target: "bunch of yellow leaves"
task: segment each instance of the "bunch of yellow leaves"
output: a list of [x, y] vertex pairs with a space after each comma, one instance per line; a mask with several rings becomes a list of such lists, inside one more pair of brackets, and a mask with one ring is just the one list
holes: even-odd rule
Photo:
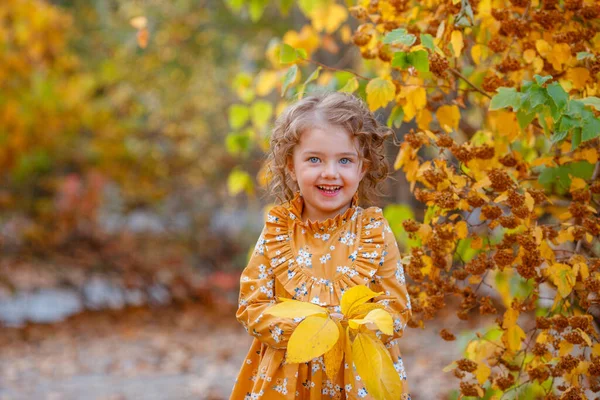
[[344, 292], [340, 304], [343, 317], [341, 321], [331, 315], [327, 309], [314, 304], [280, 297], [281, 302], [270, 307], [266, 313], [280, 318], [305, 318], [294, 331], [289, 339], [286, 356], [286, 363], [301, 363], [310, 361], [324, 354], [326, 375], [331, 379], [335, 379], [344, 359], [350, 365], [354, 362], [358, 373], [364, 383], [367, 390], [375, 399], [390, 399], [400, 398], [402, 391], [402, 382], [393, 365], [392, 358], [382, 342], [370, 328], [375, 328], [387, 335], [393, 335], [393, 323], [391, 315], [385, 310], [383, 305], [368, 301], [383, 293], [375, 292], [363, 285], [357, 285]]

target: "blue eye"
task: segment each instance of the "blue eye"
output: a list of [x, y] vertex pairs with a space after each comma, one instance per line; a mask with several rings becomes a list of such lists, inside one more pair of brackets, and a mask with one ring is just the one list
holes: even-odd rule
[[349, 164], [347, 163], [353, 162], [348, 158], [342, 158], [340, 161], [340, 163], [345, 164]]
[[319, 160], [319, 158], [317, 157], [311, 157], [307, 160], [311, 163], [317, 163]]

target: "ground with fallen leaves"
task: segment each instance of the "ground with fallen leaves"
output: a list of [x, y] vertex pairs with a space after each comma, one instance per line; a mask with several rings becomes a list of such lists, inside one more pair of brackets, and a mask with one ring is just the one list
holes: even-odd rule
[[[86, 312], [60, 323], [49, 325], [30, 325], [24, 328], [4, 328], [0, 330], [0, 400], [22, 400], [27, 399], [46, 400], [112, 400], [227, 399], [242, 361], [251, 342], [250, 338], [235, 319], [233, 307], [209, 308], [197, 303], [184, 303], [164, 307], [131, 309], [111, 312]], [[403, 352], [414, 399], [445, 399], [456, 380], [451, 373], [443, 373], [442, 368], [460, 356], [459, 342], [445, 342], [437, 335], [441, 326], [450, 327], [457, 333], [467, 328], [466, 323], [449, 314], [430, 324], [426, 330], [409, 329], [402, 339]]]

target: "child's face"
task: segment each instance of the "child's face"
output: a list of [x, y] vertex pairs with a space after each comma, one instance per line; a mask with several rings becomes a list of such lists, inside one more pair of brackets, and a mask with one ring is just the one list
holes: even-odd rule
[[292, 157], [288, 161], [288, 165], [292, 178], [297, 182], [305, 204], [303, 217], [314, 221], [327, 219], [345, 211], [349, 206], [354, 195], [365, 172], [359, 154], [358, 140], [342, 128], [335, 126], [325, 126], [321, 128], [313, 128], [303, 132], [298, 143], [294, 148]]

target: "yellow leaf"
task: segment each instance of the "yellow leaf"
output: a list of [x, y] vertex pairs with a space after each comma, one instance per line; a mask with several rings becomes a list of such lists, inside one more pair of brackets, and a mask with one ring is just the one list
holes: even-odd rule
[[528, 191], [525, 194], [525, 204], [527, 208], [530, 212], [533, 211], [535, 203], [535, 201]]
[[420, 129], [424, 130], [428, 130], [431, 122], [432, 122], [432, 115], [430, 111], [425, 108], [420, 110], [417, 114], [416, 119], [417, 125]]
[[337, 91], [341, 92], [352, 93], [358, 89], [359, 85], [358, 81], [356, 77], [352, 77], [352, 78], [348, 80], [344, 86]]
[[363, 319], [351, 319], [347, 322], [349, 326], [354, 329], [359, 329], [360, 325], [371, 323], [375, 324], [380, 331], [387, 335], [393, 335], [393, 321], [391, 315], [386, 311], [382, 309], [374, 309], [367, 314]]
[[582, 280], [586, 280], [589, 276], [589, 271], [588, 266], [586, 262], [576, 264], [579, 270], [579, 275], [581, 276]]
[[339, 332], [339, 338], [333, 348], [324, 354], [324, 361], [326, 374], [330, 380], [335, 381], [337, 373], [340, 369], [343, 358], [344, 353], [346, 333], [343, 327], [338, 321], [334, 321], [337, 327]]
[[457, 130], [460, 118], [460, 112], [458, 106], [454, 105], [445, 105], [438, 108], [436, 112], [436, 116], [441, 127], [448, 132], [453, 130]]
[[567, 70], [567, 79], [572, 81], [574, 89], [580, 90], [585, 88], [587, 82], [590, 77], [590, 71], [586, 68], [579, 67], [577, 68], [571, 68]]
[[559, 356], [562, 357], [570, 353], [574, 347], [574, 345], [564, 340], [560, 342], [559, 347]]
[[522, 340], [526, 337], [525, 333], [519, 325], [515, 325], [507, 329], [503, 334], [502, 339], [505, 345], [509, 350], [516, 351], [520, 350], [522, 344]]
[[306, 317], [312, 315], [328, 316], [328, 313], [326, 309], [314, 304], [296, 300], [284, 298], [279, 298], [282, 302], [274, 305], [268, 308], [264, 313], [274, 316], [284, 318], [291, 318]]
[[505, 312], [503, 322], [503, 328], [508, 329], [516, 325], [519, 315], [519, 311], [510, 308]]
[[481, 398], [484, 397], [485, 393], [482, 388], [478, 385], [475, 385], [475, 388], [477, 392], [479, 397]]
[[471, 51], [471, 55], [473, 60], [476, 65], [479, 65], [487, 56], [487, 48], [481, 45], [477, 44], [472, 47]]
[[147, 28], [147, 17], [143, 16], [139, 16], [131, 19], [130, 22], [131, 26], [139, 30]]
[[468, 233], [468, 227], [466, 221], [463, 220], [458, 222], [455, 227], [455, 230], [459, 239], [463, 239], [467, 237]]
[[581, 178], [576, 177], [572, 177], [570, 188], [570, 192], [572, 192], [577, 191], [577, 190], [586, 188], [587, 184], [586, 181]]
[[536, 49], [540, 55], [544, 58], [551, 52], [551, 46], [544, 40], [540, 39], [535, 42]]
[[376, 400], [398, 399], [402, 396], [403, 386], [399, 376], [394, 367], [391, 357], [383, 345], [375, 338], [367, 333], [360, 333], [359, 331], [352, 345], [352, 358], [357, 371], [369, 394]]
[[376, 78], [371, 80], [368, 84], [366, 88], [367, 98], [367, 102], [371, 111], [374, 111], [381, 107], [385, 107], [390, 101], [394, 99], [395, 95], [395, 87], [393, 83], [388, 79]]
[[352, 315], [353, 309], [379, 295], [383, 292], [375, 292], [371, 290], [371, 289], [364, 285], [357, 285], [352, 287], [345, 291], [342, 297], [340, 304], [342, 313], [346, 316]]
[[286, 355], [286, 362], [291, 363], [300, 363], [307, 362], [322, 355], [331, 349], [337, 343], [339, 336], [339, 331], [337, 326], [332, 319], [318, 315], [311, 315], [301, 322], [293, 332], [289, 340]]
[[528, 64], [532, 63], [534, 60], [536, 56], [536, 51], [532, 49], [527, 49], [523, 54], [524, 61]]
[[580, 159], [583, 159], [587, 161], [592, 164], [594, 164], [598, 161], [599, 157], [598, 158], [599, 155], [597, 150], [593, 148], [589, 148], [581, 151], [579, 155]]
[[571, 57], [571, 53], [570, 46], [566, 43], [560, 43], [555, 45], [554, 46], [551, 52], [548, 53], [546, 59], [552, 64], [553, 68], [558, 71], [562, 71], [562, 65], [568, 62]]
[[265, 96], [269, 94], [273, 90], [276, 85], [278, 81], [278, 77], [276, 72], [271, 70], [262, 70], [257, 77], [255, 86], [256, 92], [259, 96]]
[[543, 70], [544, 64], [544, 63], [543, 59], [539, 57], [535, 57], [534, 62], [533, 60], [534, 71], [535, 73], [539, 73]]
[[593, 345], [592, 350], [592, 354], [596, 356], [600, 356], [600, 343], [597, 343]]
[[541, 242], [540, 247], [540, 253], [543, 258], [550, 262], [554, 262], [555, 260], [555, 254], [551, 247], [548, 244], [545, 240]]
[[489, 177], [489, 176], [486, 175], [483, 179], [478, 180], [472, 187], [472, 189], [477, 190], [478, 190], [484, 187], [491, 186], [491, 181]]
[[475, 250], [478, 250], [482, 248], [483, 246], [483, 242], [482, 238], [478, 236], [471, 241], [471, 248]]
[[592, 343], [590, 338], [588, 334], [579, 328], [577, 328], [577, 330], [580, 334], [585, 342], [586, 342], [587, 346], [592, 346]]
[[560, 263], [556, 263], [549, 267], [548, 270], [549, 274], [557, 288], [560, 295], [563, 298], [567, 297], [571, 292], [576, 281], [576, 277], [570, 265]]
[[479, 383], [482, 384], [487, 380], [491, 373], [491, 368], [487, 365], [483, 363], [478, 363], [477, 369], [474, 372], [474, 374]]
[[347, 317], [350, 318], [363, 318], [371, 311], [375, 309], [382, 309], [386, 308], [381, 304], [375, 303], [365, 303], [360, 305], [359, 305], [352, 310], [352, 314]]
[[454, 30], [451, 35], [451, 46], [455, 57], [460, 57], [464, 44], [462, 32], [458, 30]]
[[327, 1], [324, 6], [316, 6], [311, 13], [310, 16], [312, 20], [312, 24], [317, 31], [324, 31], [328, 33], [332, 33], [336, 31], [343, 22], [347, 19], [348, 15], [347, 8], [341, 5], [334, 3], [327, 4]]

